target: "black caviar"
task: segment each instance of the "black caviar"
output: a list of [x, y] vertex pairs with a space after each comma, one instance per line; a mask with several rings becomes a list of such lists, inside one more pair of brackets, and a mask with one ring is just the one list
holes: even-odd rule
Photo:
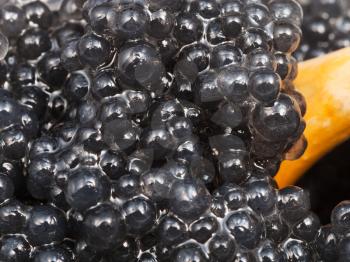
[[[342, 236], [332, 247], [317, 216], [311, 211], [308, 193], [297, 186], [278, 189], [273, 179], [283, 159], [294, 160], [302, 154], [307, 144], [303, 135], [306, 104], [301, 94], [294, 89], [293, 82], [297, 75], [297, 61], [293, 56], [303, 38], [301, 29], [303, 14], [301, 6], [294, 0], [197, 0], [91, 0], [43, 1], [19, 1], [0, 4], [0, 210], [0, 261], [61, 261], [101, 262], [128, 261], [218, 262], [223, 261], [325, 261], [336, 252], [340, 259], [347, 256], [347, 238]], [[347, 227], [341, 216], [347, 216], [347, 206], [335, 208], [331, 227]]]

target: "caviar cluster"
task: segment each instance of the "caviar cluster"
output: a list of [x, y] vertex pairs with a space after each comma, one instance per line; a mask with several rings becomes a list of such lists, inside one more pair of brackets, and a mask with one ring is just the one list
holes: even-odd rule
[[194, 217], [190, 217], [191, 213], [187, 211], [187, 205], [183, 204], [184, 208], [180, 212], [175, 210], [171, 213], [161, 217], [157, 230], [161, 245], [156, 246], [157, 255], [165, 261], [171, 261], [170, 257], [175, 256], [175, 261], [317, 261], [318, 257], [313, 250], [313, 245], [320, 223], [316, 215], [311, 212], [307, 194], [299, 187], [289, 187], [282, 190], [277, 190], [273, 181], [269, 179], [257, 179], [253, 178], [240, 186], [233, 184], [225, 184], [213, 192], [210, 211], [202, 214], [200, 219], [193, 221]]
[[299, 61], [305, 60], [323, 55], [335, 50], [350, 46], [350, 7], [348, 1], [338, 0], [316, 0], [306, 1], [300, 0], [304, 11], [304, 18], [302, 26], [303, 38], [299, 48], [294, 55]]
[[343, 201], [336, 206], [333, 210], [331, 216], [331, 224], [324, 226], [323, 225], [316, 236], [315, 245], [318, 252], [322, 261], [349, 261], [349, 247], [350, 243], [349, 232], [349, 222], [348, 218], [350, 214], [350, 201]]
[[[301, 117], [305, 112], [305, 103], [301, 95], [295, 90], [291, 81], [297, 76], [297, 63], [290, 54], [297, 48], [301, 35], [298, 25], [302, 15], [300, 7], [294, 2], [276, 1], [267, 6], [261, 3], [244, 4], [238, 1], [228, 1], [221, 3], [213, 1], [185, 2], [152, 1], [148, 4], [119, 4], [107, 3], [100, 5], [86, 3], [84, 15], [91, 28], [80, 38], [62, 48], [62, 65], [72, 71], [85, 67], [84, 75], [71, 74], [63, 91], [66, 95], [70, 119], [89, 117], [100, 120], [102, 134], [108, 132], [108, 126], [113, 126], [114, 136], [123, 137], [132, 126], [132, 136], [127, 136], [130, 141], [114, 141], [123, 150], [131, 144], [137, 147], [148, 148], [150, 143], [156, 159], [162, 161], [173, 157], [177, 150], [193, 148], [194, 154], [213, 162], [219, 180], [241, 183], [255, 169], [274, 177], [282, 158], [294, 159], [303, 153], [306, 143], [302, 135], [305, 125]], [[120, 116], [109, 116], [114, 103], [121, 107], [120, 99], [125, 100], [125, 105], [130, 109], [121, 109]], [[122, 120], [124, 124], [126, 119], [130, 122], [125, 125], [115, 125]], [[283, 12], [287, 8], [288, 14]]]
[[21, 1], [0, 5], [0, 63], [1, 100], [0, 121], [1, 125], [0, 178], [0, 261], [73, 261], [90, 262], [135, 261], [145, 262], [158, 261], [319, 261], [315, 237], [320, 227], [319, 219], [310, 211], [308, 196], [301, 188], [291, 187], [279, 190], [272, 179], [283, 159], [295, 159], [303, 153], [307, 143], [302, 134], [305, 127], [303, 118], [306, 108], [302, 95], [295, 90], [292, 82], [297, 75], [297, 61], [291, 54], [297, 49], [301, 38], [302, 8], [293, 0], [251, 1], [227, 0], [175, 0], [66, 0], [62, 1]]

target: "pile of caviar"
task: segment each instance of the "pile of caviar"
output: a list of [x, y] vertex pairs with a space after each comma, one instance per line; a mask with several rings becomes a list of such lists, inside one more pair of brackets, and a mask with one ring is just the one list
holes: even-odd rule
[[[297, 75], [297, 61], [292, 55], [297, 49], [302, 38], [301, 26], [303, 17], [301, 6], [294, 0], [107, 0], [21, 1], [0, 1], [0, 261], [64, 262], [69, 261], [96, 262], [134, 261], [143, 262], [309, 261], [326, 261], [348, 257], [346, 229], [350, 208], [346, 201], [334, 210], [330, 232], [322, 228], [319, 218], [311, 211], [308, 193], [299, 187], [277, 188], [274, 178], [283, 159], [293, 160], [301, 156], [307, 143], [303, 135], [306, 106], [303, 96], [294, 88], [293, 81]], [[330, 241], [329, 232], [334, 233], [334, 241]]]
[[350, 46], [350, 3], [346, 0], [299, 0], [302, 5], [304, 13], [304, 19], [302, 24], [303, 38], [300, 46], [294, 55], [299, 61], [305, 60], [317, 57], [342, 48]]

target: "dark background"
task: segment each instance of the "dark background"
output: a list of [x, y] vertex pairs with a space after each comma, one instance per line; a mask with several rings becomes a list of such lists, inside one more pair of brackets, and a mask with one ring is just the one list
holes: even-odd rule
[[318, 214], [323, 224], [330, 223], [330, 215], [333, 207], [334, 207], [340, 202], [344, 200], [350, 200], [350, 140], [348, 140], [323, 158], [304, 175], [297, 183], [297, 185], [309, 191], [312, 205], [312, 210]]

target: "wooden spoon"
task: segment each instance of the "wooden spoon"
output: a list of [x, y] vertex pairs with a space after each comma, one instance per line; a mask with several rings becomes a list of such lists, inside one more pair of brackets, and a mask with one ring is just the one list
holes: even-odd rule
[[307, 103], [307, 111], [305, 118], [307, 125], [304, 134], [308, 141], [308, 146], [304, 154], [300, 159], [293, 161], [284, 161], [276, 177], [279, 186], [284, 187], [295, 183], [298, 179], [306, 171], [317, 161], [339, 144], [350, 138], [350, 48], [345, 48], [340, 50], [318, 58], [299, 63], [299, 71], [297, 79], [294, 82], [297, 89], [305, 96]]

